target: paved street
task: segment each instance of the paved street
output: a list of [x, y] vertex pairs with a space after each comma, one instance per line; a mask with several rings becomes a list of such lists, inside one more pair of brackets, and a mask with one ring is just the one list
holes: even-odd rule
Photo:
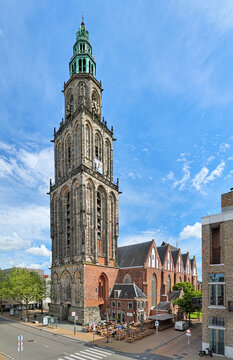
[[22, 355], [23, 360], [80, 360], [93, 360], [110, 359], [123, 360], [132, 359], [132, 357], [121, 356], [112, 351], [96, 347], [90, 346], [89, 343], [55, 334], [46, 332], [42, 330], [25, 325], [20, 323], [10, 322], [0, 319], [0, 350], [12, 359], [20, 359], [20, 355], [17, 349], [17, 335], [24, 334], [24, 349]]

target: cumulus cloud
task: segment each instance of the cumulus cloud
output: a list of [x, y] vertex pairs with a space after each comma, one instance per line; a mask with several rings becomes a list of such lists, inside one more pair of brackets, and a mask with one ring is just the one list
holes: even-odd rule
[[51, 251], [46, 248], [45, 245], [42, 244], [40, 247], [36, 246], [30, 248], [26, 250], [26, 252], [31, 254], [34, 255], [39, 256], [50, 257], [51, 255]]
[[2, 234], [7, 234], [10, 229], [16, 233], [21, 237], [25, 239], [31, 239], [29, 238], [38, 239], [44, 239], [44, 232], [49, 230], [50, 222], [50, 218], [49, 207], [45, 206], [29, 205], [30, 206], [9, 208], [0, 209], [0, 226]]
[[9, 251], [23, 249], [28, 248], [26, 247], [30, 246], [30, 241], [28, 240], [26, 240], [20, 237], [17, 233], [13, 232], [11, 235], [7, 236], [0, 236], [0, 251], [8, 252]]
[[47, 191], [49, 184], [49, 179], [53, 177], [53, 151], [52, 147], [46, 148], [36, 152], [25, 150], [21, 148], [17, 149], [13, 146], [0, 142], [0, 149], [4, 151], [4, 155], [0, 155], [0, 177], [5, 178], [9, 177], [14, 180], [23, 182], [30, 187], [38, 187], [41, 193], [43, 193]]
[[158, 229], [152, 230], [154, 229], [150, 230], [142, 231], [136, 234], [128, 235], [120, 237], [119, 244], [119, 246], [133, 245], [134, 244], [146, 242], [151, 241], [153, 238], [155, 241], [157, 246], [160, 246], [163, 240], [164, 241], [168, 242], [174, 245], [175, 241], [174, 239], [170, 237], [168, 238], [162, 233], [160, 229]]
[[180, 232], [179, 236], [180, 240], [183, 240], [191, 238], [196, 238], [201, 239], [201, 223], [199, 222], [197, 222], [193, 225], [188, 225]]
[[49, 261], [45, 261], [47, 262], [44, 262], [41, 264], [32, 263], [28, 265], [24, 262], [16, 266], [22, 268], [40, 269], [44, 269], [50, 267], [51, 263]]

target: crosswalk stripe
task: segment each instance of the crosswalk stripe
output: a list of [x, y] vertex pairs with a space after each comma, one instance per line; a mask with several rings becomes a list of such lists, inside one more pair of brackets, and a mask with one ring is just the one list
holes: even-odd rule
[[100, 353], [95, 354], [97, 353], [93, 350], [84, 350], [89, 353], [90, 352], [92, 356], [93, 356], [98, 359], [103, 359], [101, 358], [106, 357], [109, 355], [99, 354]]
[[77, 356], [72, 354], [68, 355], [71, 356], [71, 357], [77, 359], [81, 359]]
[[69, 360], [73, 360], [74, 359], [68, 356], [64, 356], [65, 359]]
[[[96, 360], [97, 359], [92, 357], [95, 355], [91, 354], [86, 354], [86, 352], [84, 351], [80, 351], [81, 355], [82, 356], [86, 357], [88, 359], [94, 360], [92, 359]], [[103, 359], [103, 357], [99, 358], [102, 359]]]
[[94, 349], [96, 352], [102, 354], [100, 355], [104, 354], [107, 355], [105, 354], [109, 355], [114, 353], [112, 352], [103, 350], [95, 349]]
[[[85, 358], [78, 356], [75, 357], [79, 360], [87, 360]], [[81, 355], [79, 353], [75, 353], [75, 355]], [[73, 360], [73, 359], [72, 358], [72, 360]]]

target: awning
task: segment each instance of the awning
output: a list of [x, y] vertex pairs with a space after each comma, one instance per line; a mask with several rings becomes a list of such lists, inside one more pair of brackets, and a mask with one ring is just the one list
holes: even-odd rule
[[170, 314], [158, 314], [156, 315], [152, 315], [148, 317], [148, 319], [153, 320], [166, 321], [164, 320], [172, 319], [174, 316]]

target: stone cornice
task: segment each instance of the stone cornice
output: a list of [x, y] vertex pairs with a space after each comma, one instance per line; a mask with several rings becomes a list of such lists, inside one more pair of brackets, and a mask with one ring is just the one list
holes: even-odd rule
[[110, 181], [107, 179], [101, 174], [87, 167], [86, 165], [82, 164], [75, 168], [60, 179], [55, 182], [55, 183], [50, 185], [50, 194], [56, 190], [59, 187], [63, 185], [70, 179], [74, 176], [80, 173], [87, 173], [96, 179], [110, 187], [114, 190], [118, 192], [119, 192], [119, 189], [118, 184], [115, 184]]

